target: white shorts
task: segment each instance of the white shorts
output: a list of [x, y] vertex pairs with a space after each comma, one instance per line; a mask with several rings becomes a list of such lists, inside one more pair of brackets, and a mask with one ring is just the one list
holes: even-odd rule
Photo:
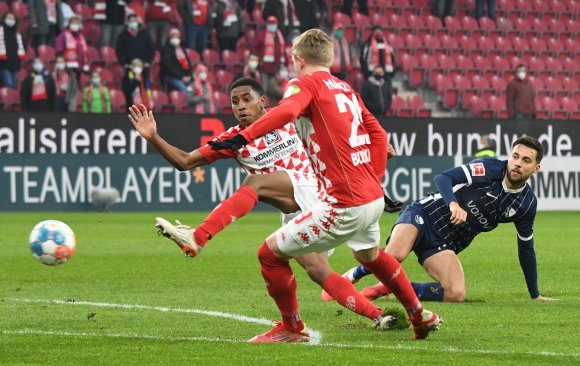
[[336, 247], [345, 242], [354, 251], [372, 248], [380, 245], [380, 233], [379, 220], [384, 210], [384, 199], [381, 198], [367, 204], [348, 208], [340, 208], [332, 207], [328, 202], [319, 202], [308, 210], [304, 212], [276, 231], [275, 235], [278, 247], [284, 254], [294, 257], [313, 252], [321, 253]]
[[281, 221], [282, 225], [285, 225], [302, 212], [306, 211], [315, 205], [319, 202], [318, 195], [318, 187], [317, 178], [313, 175], [305, 175], [302, 173], [291, 171], [285, 171], [288, 175], [292, 183], [293, 187], [294, 198], [301, 210], [296, 212], [287, 214], [281, 213]]

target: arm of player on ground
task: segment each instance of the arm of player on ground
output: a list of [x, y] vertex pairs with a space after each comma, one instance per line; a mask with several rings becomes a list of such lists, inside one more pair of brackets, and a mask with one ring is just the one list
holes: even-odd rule
[[292, 79], [287, 87], [283, 98], [278, 105], [268, 110], [268, 112], [247, 128], [240, 133], [248, 141], [252, 141], [256, 138], [264, 135], [269, 132], [282, 127], [290, 121], [294, 121], [299, 115], [304, 113], [308, 108], [312, 99], [312, 94], [305, 85], [303, 81]]
[[378, 121], [368, 110], [361, 99], [360, 95], [357, 95], [358, 100], [361, 107], [362, 123], [364, 128], [369, 135], [370, 141], [371, 142], [369, 147], [371, 155], [371, 160], [375, 173], [381, 182], [385, 173], [388, 156], [387, 151], [388, 147], [387, 140], [387, 133], [380, 125]]
[[536, 256], [534, 248], [533, 233], [533, 227], [536, 211], [537, 201], [535, 200], [530, 203], [530, 206], [522, 217], [517, 219], [514, 223], [517, 231], [518, 254], [519, 262], [524, 274], [525, 279], [530, 296], [534, 299], [540, 296], [537, 279], [537, 267]]

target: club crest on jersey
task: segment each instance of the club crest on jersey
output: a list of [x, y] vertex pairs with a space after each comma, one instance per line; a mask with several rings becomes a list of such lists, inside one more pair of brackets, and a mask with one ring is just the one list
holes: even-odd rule
[[505, 211], [504, 216], [507, 218], [509, 218], [515, 215], [516, 214], [516, 210], [510, 207], [509, 209]]
[[476, 163], [472, 164], [469, 164], [471, 171], [471, 175], [474, 176], [485, 176], [485, 168], [483, 163]]
[[269, 145], [273, 144], [281, 140], [281, 138], [277, 131], [270, 131], [272, 132], [268, 132], [264, 137], [266, 144]]
[[301, 90], [299, 86], [295, 85], [291, 85], [289, 86], [288, 86], [283, 96], [283, 98], [287, 98], [300, 92]]
[[416, 223], [420, 225], [423, 225], [424, 224], [424, 220], [423, 219], [420, 215], [416, 215], [415, 218]]

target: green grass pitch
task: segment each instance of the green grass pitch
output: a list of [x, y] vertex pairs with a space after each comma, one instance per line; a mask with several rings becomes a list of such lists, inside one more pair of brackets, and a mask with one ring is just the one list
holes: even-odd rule
[[[370, 321], [340, 308], [336, 303], [320, 302], [320, 288], [308, 279], [301, 268], [295, 265], [302, 316], [308, 326], [320, 334], [320, 345], [250, 345], [245, 340], [270, 328], [265, 322], [280, 317], [263, 284], [255, 251], [263, 239], [279, 225], [279, 216], [272, 212], [255, 212], [238, 221], [216, 237], [196, 260], [183, 258], [173, 243], [155, 234], [153, 213], [0, 213], [0, 364], [201, 365], [444, 365], [491, 365], [580, 364], [580, 212], [540, 212], [534, 225], [540, 289], [544, 295], [559, 298], [560, 302], [540, 303], [529, 299], [517, 257], [517, 246], [513, 224], [502, 225], [493, 232], [480, 235], [468, 250], [461, 255], [468, 287], [468, 302], [460, 304], [425, 303], [426, 307], [439, 312], [446, 323], [426, 341], [411, 341], [411, 329], [386, 332], [373, 331]], [[27, 238], [32, 227], [43, 219], [57, 219], [68, 223], [76, 233], [78, 243], [76, 253], [70, 262], [58, 267], [43, 266], [30, 255]], [[341, 273], [355, 264], [347, 247], [341, 246], [330, 259], [333, 267]], [[168, 219], [195, 225], [201, 221], [204, 213], [157, 213]], [[412, 254], [403, 266], [412, 280], [423, 281], [428, 279]], [[384, 214], [381, 223], [384, 239], [397, 215]], [[380, 307], [399, 307], [397, 300], [376, 300]], [[366, 278], [359, 286], [374, 284], [373, 278]]]

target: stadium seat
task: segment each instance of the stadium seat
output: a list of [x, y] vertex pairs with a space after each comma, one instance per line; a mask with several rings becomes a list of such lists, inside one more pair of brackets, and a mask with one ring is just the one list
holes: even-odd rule
[[189, 112], [189, 107], [187, 98], [185, 94], [185, 93], [176, 90], [169, 92], [169, 99], [171, 103], [175, 108], [176, 113], [180, 113], [184, 114]]
[[564, 98], [560, 101], [562, 109], [566, 114], [564, 118], [569, 119], [573, 116], [575, 112], [576, 116], [580, 116], [580, 107], [577, 100], [570, 98], [565, 97], [567, 98]]
[[11, 9], [7, 3], [8, 2], [0, 2], [0, 16], [2, 16]]
[[226, 92], [229, 90], [229, 86], [233, 81], [234, 76], [231, 72], [224, 70], [219, 70], [215, 72], [215, 76], [217, 84], [221, 85], [220, 86], [221, 91]]
[[363, 27], [364, 27], [370, 24], [370, 18], [367, 16], [361, 13], [354, 13], [352, 17], [352, 21], [359, 31], [363, 29]]
[[495, 22], [489, 18], [485, 17], [481, 17], [479, 20], [479, 27], [483, 33], [493, 39], [494, 39], [499, 36], [501, 31], [498, 30]]
[[533, 38], [529, 41], [530, 49], [536, 57], [539, 57], [547, 48], [546, 42], [543, 39], [539, 38]]
[[395, 116], [399, 116], [399, 113], [401, 109], [406, 109], [406, 102], [404, 99], [397, 95], [393, 95], [392, 98], [391, 109], [388, 114], [391, 114]]
[[80, 15], [83, 20], [89, 19], [93, 18], [93, 14], [92, 9], [87, 5], [82, 3], [78, 3], [73, 6], [74, 12], [78, 15]]
[[[544, 97], [541, 101], [543, 108], [547, 113], [548, 114], [544, 117], [547, 118], [551, 118], [553, 112], [557, 111], [560, 107], [558, 101], [555, 99], [548, 97]], [[539, 119], [543, 119], [541, 117], [535, 116]]]
[[424, 100], [419, 96], [409, 96], [407, 99], [407, 103], [408, 107], [412, 109], [414, 117], [425, 118], [431, 117], [431, 110], [427, 108], [424, 108]]
[[513, 24], [512, 23], [509, 19], [505, 18], [501, 17], [503, 18], [498, 18], [496, 21], [498, 30], [502, 32], [501, 33], [503, 37], [507, 37], [508, 33], [509, 32], [513, 32], [514, 28]]
[[477, 40], [477, 44], [480, 51], [481, 51], [481, 55], [486, 56], [487, 56], [489, 51], [495, 48], [495, 46], [494, 41], [490, 38], [486, 36], [480, 36]]
[[485, 118], [497, 118], [500, 110], [507, 110], [505, 99], [500, 98], [494, 95], [490, 95], [487, 99], [484, 104], [486, 105], [480, 112], [480, 117]]
[[29, 15], [28, 11], [28, 7], [26, 3], [22, 1], [13, 1], [11, 4], [11, 9], [19, 19], [21, 19], [28, 16]]
[[475, 95], [471, 95], [469, 98], [468, 105], [471, 113], [471, 117], [480, 117], [481, 113], [481, 111], [487, 107], [485, 101], [481, 98]]
[[124, 95], [121, 91], [114, 89], [110, 89], [110, 98], [112, 107], [112, 111], [118, 113], [122, 112], [126, 112], [126, 100]]
[[164, 92], [159, 90], [153, 90], [152, 94], [155, 107], [156, 111], [160, 111], [163, 113], [173, 113], [176, 111], [175, 110], [174, 106], [170, 103], [168, 95]]
[[222, 92], [218, 91], [214, 91], [213, 93], [213, 97], [216, 109], [221, 111], [225, 107], [231, 107], [231, 104], [230, 99], [228, 95]]
[[519, 56], [522, 56], [524, 52], [530, 49], [530, 46], [528, 42], [525, 38], [515, 37], [512, 39], [512, 43], [513, 47], [517, 52]]
[[507, 52], [513, 52], [513, 48], [511, 42], [507, 39], [503, 37], [498, 37], [495, 41], [495, 48], [499, 51], [502, 56], [505, 56]]
[[101, 47], [100, 52], [101, 58], [105, 63], [105, 65], [109, 66], [113, 64], [118, 62], [117, 59], [115, 49], [110, 47], [104, 46], [105, 47]]
[[504, 77], [495, 75], [493, 76], [492, 76], [490, 80], [490, 84], [491, 88], [495, 91], [495, 96], [500, 96], [505, 95], [507, 88], [507, 81]]
[[410, 29], [408, 30], [410, 31], [406, 33], [411, 33], [416, 35], [420, 37], [422, 37], [428, 34], [428, 29], [426, 26], [425, 21], [422, 17], [415, 15], [409, 15], [411, 16], [407, 17], [406, 24], [406, 29]]
[[202, 55], [203, 62], [207, 65], [210, 70], [213, 70], [214, 65], [222, 64], [221, 63], [220, 54], [216, 51], [212, 49], [207, 49], [203, 50], [201, 57]]
[[460, 20], [462, 28], [466, 33], [468, 35], [474, 38], [481, 37], [484, 33], [484, 31], [479, 28], [478, 24], [476, 19], [469, 16], [464, 16], [460, 18]]
[[201, 57], [197, 51], [193, 49], [186, 49], [186, 52], [188, 56], [191, 63], [194, 64], [198, 63], [201, 61]]
[[51, 61], [55, 59], [56, 55], [54, 48], [50, 46], [46, 45], [39, 45], [37, 49], [37, 55], [43, 62], [43, 63], [47, 64]]
[[421, 48], [422, 44], [423, 44], [421, 40], [418, 36], [411, 34], [407, 34], [404, 38], [404, 47], [395, 47], [390, 41], [391, 46], [397, 50], [397, 52], [404, 52], [406, 51], [413, 55], [416, 55], [417, 50]]
[[83, 23], [83, 27], [81, 30], [81, 32], [85, 38], [87, 44], [97, 48], [99, 45], [101, 34], [101, 29], [100, 25], [97, 20], [91, 19], [86, 19]]
[[2, 87], [4, 88], [0, 88], [0, 102], [2, 105], [4, 110], [9, 111], [21, 111], [21, 106], [19, 93], [15, 90], [10, 88]]
[[440, 19], [432, 15], [427, 15], [429, 16], [425, 17], [425, 21], [426, 27], [430, 29], [430, 34], [433, 35], [441, 36], [445, 34], [445, 30], [442, 23]]
[[106, 66], [104, 61], [101, 57], [99, 51], [95, 48], [91, 46], [87, 47], [88, 58], [90, 62], [90, 69], [94, 69], [98, 67], [102, 67]]
[[339, 23], [343, 25], [343, 26], [347, 26], [353, 24], [352, 20], [350, 16], [341, 12], [338, 12], [334, 14], [333, 19], [333, 24]]
[[458, 32], [460, 32], [462, 36], [463, 33], [465, 33], [461, 31], [461, 22], [456, 18], [452, 16], [446, 16], [444, 19], [444, 23], [446, 31], [448, 35], [454, 35]]
[[550, 96], [554, 97], [557, 91], [564, 90], [561, 80], [556, 78], [551, 77], [547, 77], [545, 81], [545, 86], [546, 90], [550, 93]]

